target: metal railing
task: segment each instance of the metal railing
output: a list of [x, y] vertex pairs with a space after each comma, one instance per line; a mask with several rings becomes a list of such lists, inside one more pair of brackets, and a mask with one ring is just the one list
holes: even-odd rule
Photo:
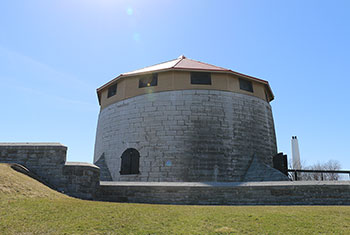
[[297, 181], [298, 179], [298, 173], [321, 173], [321, 181], [325, 180], [324, 179], [324, 175], [322, 175], [326, 173], [337, 174], [349, 174], [349, 179], [350, 177], [350, 170], [302, 170], [292, 169], [288, 169], [288, 172], [290, 172], [294, 173], [294, 180]]

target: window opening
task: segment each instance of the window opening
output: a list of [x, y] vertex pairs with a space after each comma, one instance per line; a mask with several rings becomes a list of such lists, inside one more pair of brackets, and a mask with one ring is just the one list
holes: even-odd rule
[[108, 89], [108, 93], [107, 98], [111, 97], [112, 96], [116, 95], [117, 89], [117, 84], [113, 84], [115, 85], [111, 85]]
[[157, 86], [158, 74], [155, 73], [155, 74], [146, 75], [141, 77], [139, 80], [139, 88], [155, 86]]
[[205, 72], [191, 72], [191, 84], [206, 85], [211, 85], [211, 73]]
[[252, 82], [246, 79], [239, 78], [240, 89], [243, 90], [250, 92], [253, 92], [253, 87]]

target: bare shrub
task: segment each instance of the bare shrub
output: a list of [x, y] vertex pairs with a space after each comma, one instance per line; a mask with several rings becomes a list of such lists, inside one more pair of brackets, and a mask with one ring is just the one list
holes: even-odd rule
[[[319, 181], [323, 180], [328, 181], [335, 181], [339, 180], [339, 174], [335, 173], [302, 173], [297, 177], [301, 180], [314, 181]], [[314, 170], [340, 170], [341, 166], [341, 165], [338, 161], [334, 160], [330, 160], [325, 163], [317, 163], [313, 165], [303, 168], [301, 169]]]

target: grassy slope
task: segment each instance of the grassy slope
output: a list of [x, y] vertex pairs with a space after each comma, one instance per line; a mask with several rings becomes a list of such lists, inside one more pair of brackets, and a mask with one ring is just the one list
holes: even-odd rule
[[23, 174], [13, 170], [8, 164], [0, 164], [0, 195], [1, 199], [6, 198], [16, 199], [23, 198], [49, 198], [53, 199], [62, 198], [68, 198], [68, 197], [49, 188], [35, 180]]
[[8, 165], [0, 164], [0, 234], [16, 234], [20, 233], [37, 234], [47, 233], [54, 234], [94, 234], [98, 233], [137, 234], [167, 234], [171, 233], [182, 234], [248, 233], [271, 234], [306, 234], [317, 233], [350, 234], [350, 207], [333, 206], [313, 207], [300, 206], [296, 207], [292, 206], [180, 206], [113, 203], [86, 201], [70, 198], [49, 189], [45, 186], [26, 176], [12, 170]]

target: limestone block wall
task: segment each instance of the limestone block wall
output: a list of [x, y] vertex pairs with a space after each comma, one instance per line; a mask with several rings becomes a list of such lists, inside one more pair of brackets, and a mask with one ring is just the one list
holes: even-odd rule
[[64, 165], [66, 161], [66, 157], [67, 147], [62, 145], [58, 143], [0, 143], [0, 162], [21, 164], [48, 183], [55, 186], [59, 190], [63, 190], [64, 186], [62, 183], [61, 179], [56, 176], [61, 176]]
[[285, 181], [277, 182], [260, 182], [240, 183], [236, 182], [218, 183], [201, 183], [195, 182], [191, 183], [157, 182], [122, 182], [101, 182], [100, 188], [97, 200], [119, 202], [142, 203], [171, 204], [214, 205], [350, 205], [350, 181], [332, 181], [328, 182], [302, 181], [291, 182]]
[[76, 163], [66, 162], [66, 155], [67, 147], [57, 143], [0, 143], [0, 163], [16, 163], [22, 165], [32, 172], [49, 185], [59, 191], [68, 194], [68, 195], [85, 199], [92, 199], [94, 198], [99, 185], [99, 168], [93, 164], [83, 163]]
[[100, 180], [100, 175], [99, 168], [94, 165], [89, 163], [71, 162], [66, 162], [63, 168], [62, 177], [62, 181], [66, 183], [64, 189], [66, 194], [76, 197], [86, 199], [92, 199], [96, 198], [96, 193], [98, 189]]
[[[231, 92], [212, 90], [180, 90], [154, 93], [138, 96], [114, 103], [101, 110], [99, 117], [96, 137], [94, 163], [102, 156], [112, 178], [116, 181], [242, 181], [250, 165], [254, 154], [265, 164], [272, 166], [272, 156], [277, 153], [275, 131], [271, 108], [268, 102], [253, 96]], [[120, 175], [121, 154], [128, 148], [136, 148], [140, 153], [140, 174], [130, 175]]]

